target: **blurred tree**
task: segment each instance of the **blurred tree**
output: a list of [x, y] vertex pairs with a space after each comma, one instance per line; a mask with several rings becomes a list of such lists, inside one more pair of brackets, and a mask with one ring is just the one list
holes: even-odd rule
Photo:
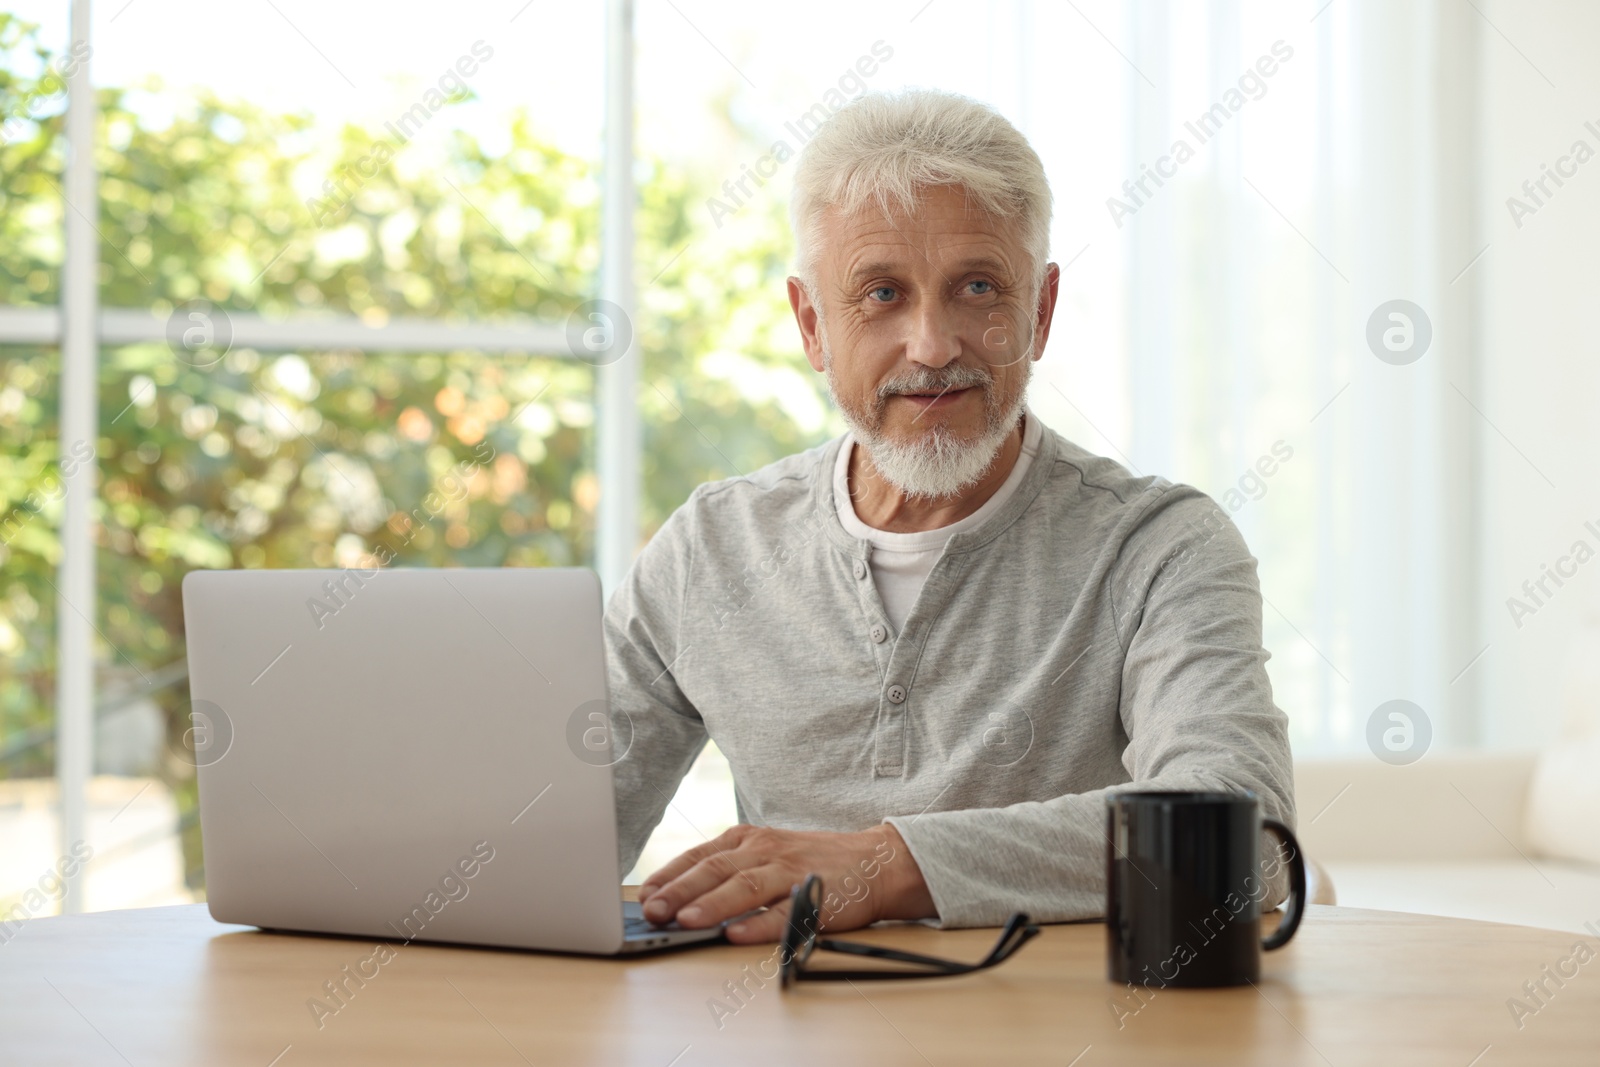
[[[593, 469], [594, 369], [573, 359], [450, 352], [422, 355], [231, 350], [217, 358], [138, 344], [101, 350], [98, 524], [102, 695], [141, 692], [158, 669], [184, 656], [180, 579], [191, 568], [355, 566], [382, 551], [404, 565], [532, 566], [589, 563], [599, 488]], [[509, 150], [496, 157], [459, 132], [435, 166], [403, 167], [386, 139], [349, 127], [331, 145], [318, 141], [310, 116], [278, 116], [202, 93], [183, 101], [164, 125], [143, 118], [136, 93], [102, 88], [96, 162], [100, 172], [101, 305], [170, 314], [189, 300], [276, 317], [341, 312], [379, 323], [397, 315], [459, 320], [523, 315], [560, 323], [594, 291], [599, 254], [598, 166], [539, 141], [525, 117], [512, 126]], [[635, 321], [642, 368], [647, 535], [702, 481], [742, 473], [820, 440], [835, 428], [821, 385], [800, 356], [783, 291], [790, 238], [776, 195], [719, 229], [703, 206], [721, 176], [696, 175], [654, 159], [641, 166], [637, 253], [641, 276]], [[0, 348], [0, 534], [0, 776], [52, 774], [56, 536], [64, 458], [86, 454], [91, 443], [58, 441], [58, 361], [54, 349]], [[11, 116], [0, 142], [0, 305], [50, 305], [59, 299], [63, 102], [33, 28], [0, 12], [0, 115]], [[170, 752], [157, 771], [192, 812], [192, 770]], [[184, 685], [159, 692], [173, 745], [187, 724]], [[185, 843], [196, 888], [204, 886], [193, 819]]]

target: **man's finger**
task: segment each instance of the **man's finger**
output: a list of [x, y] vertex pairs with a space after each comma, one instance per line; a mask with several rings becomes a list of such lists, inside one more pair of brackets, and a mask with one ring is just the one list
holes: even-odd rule
[[[762, 858], [742, 851], [724, 851], [711, 854], [657, 890], [644, 905], [645, 914], [652, 922], [662, 923], [675, 918], [686, 925], [706, 926], [743, 910], [763, 904], [776, 897], [763, 895], [768, 886], [755, 871], [763, 864]], [[723, 913], [711, 921], [699, 914], [686, 916], [680, 911], [687, 905], [724, 884], [728, 884], [751, 901], [743, 908]]]
[[742, 834], [740, 827], [734, 827], [712, 839], [683, 852], [646, 878], [640, 888], [640, 898], [642, 902], [709, 856], [730, 851], [737, 847]]
[[[786, 898], [790, 891], [789, 877], [784, 870], [774, 864], [763, 864], [731, 876], [719, 877], [718, 857], [711, 857], [668, 888], [680, 902], [676, 915], [679, 924], [693, 928], [708, 927], [762, 906], [776, 903]], [[693, 890], [704, 886], [698, 893]]]
[[736, 944], [751, 944], [780, 941], [787, 924], [790, 912], [790, 902], [786, 898], [782, 903], [773, 905], [765, 911], [730, 925], [725, 930], [729, 941]]

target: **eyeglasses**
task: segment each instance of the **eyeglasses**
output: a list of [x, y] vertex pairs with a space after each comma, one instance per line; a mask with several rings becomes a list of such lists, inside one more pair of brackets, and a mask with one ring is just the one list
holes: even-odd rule
[[[1041, 932], [1024, 913], [1013, 914], [1006, 924], [996, 944], [987, 956], [977, 963], [965, 963], [896, 950], [875, 945], [818, 937], [823, 884], [819, 875], [810, 873], [804, 881], [794, 887], [788, 924], [780, 942], [780, 985], [784, 990], [800, 980], [813, 981], [873, 980], [931, 978], [966, 974], [996, 966], [1015, 954], [1021, 946]], [[806, 965], [814, 951], [818, 949], [915, 965], [924, 970], [846, 969], [808, 970]]]

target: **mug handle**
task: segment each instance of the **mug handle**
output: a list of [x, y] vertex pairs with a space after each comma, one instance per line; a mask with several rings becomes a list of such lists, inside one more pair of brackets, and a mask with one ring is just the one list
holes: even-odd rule
[[1307, 877], [1303, 853], [1293, 832], [1281, 822], [1268, 818], [1262, 818], [1263, 826], [1276, 832], [1290, 850], [1290, 891], [1284, 916], [1274, 933], [1262, 941], [1261, 949], [1270, 951], [1281, 947], [1290, 941], [1302, 920], [1306, 901], [1307, 889]]

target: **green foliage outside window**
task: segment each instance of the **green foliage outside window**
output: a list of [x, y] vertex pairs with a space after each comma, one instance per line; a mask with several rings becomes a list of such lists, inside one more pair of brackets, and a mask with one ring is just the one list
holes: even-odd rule
[[[184, 654], [180, 580], [192, 568], [353, 566], [375, 553], [400, 565], [542, 566], [590, 563], [600, 488], [595, 476], [595, 369], [576, 359], [445, 351], [423, 355], [235, 348], [208, 367], [150, 344], [100, 348], [98, 441], [59, 442], [58, 353], [53, 349], [0, 346], [0, 564], [0, 777], [53, 773], [55, 590], [62, 483], [92, 450], [97, 462], [99, 695], [141, 694]], [[422, 164], [399, 157], [364, 180], [347, 205], [330, 214], [307, 206], [307, 180], [372, 158], [375, 137], [347, 127], [333, 146], [317, 140], [310, 117], [276, 115], [204, 94], [178, 100], [159, 86], [99, 90], [101, 307], [146, 309], [164, 317], [188, 300], [276, 318], [352, 313], [375, 323], [406, 316], [460, 321], [525, 316], [559, 324], [595, 291], [599, 261], [598, 165], [541, 142], [525, 117], [512, 125], [508, 152], [491, 156], [467, 133], [453, 133], [445, 158]], [[718, 231], [703, 206], [722, 178], [652, 159], [639, 167], [637, 351], [640, 355], [646, 536], [701, 482], [749, 471], [833, 433], [822, 386], [799, 353], [783, 290], [790, 249], [783, 202], [771, 194], [742, 225]], [[31, 27], [0, 13], [0, 142], [0, 306], [52, 306], [60, 299], [64, 103]], [[192, 883], [202, 888], [190, 769], [170, 754], [154, 769], [180, 796]], [[185, 725], [185, 684], [154, 691], [174, 742]], [[140, 104], [159, 93], [171, 121], [154, 123]]]

